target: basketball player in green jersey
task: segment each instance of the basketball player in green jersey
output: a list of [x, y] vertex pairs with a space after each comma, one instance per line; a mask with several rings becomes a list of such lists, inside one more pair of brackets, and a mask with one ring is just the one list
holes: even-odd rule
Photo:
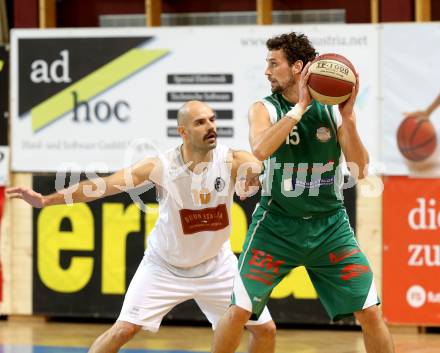
[[353, 234], [341, 197], [342, 177], [340, 161], [343, 154], [351, 172], [356, 177], [363, 178], [369, 158], [356, 129], [356, 117], [353, 109], [359, 85], [357, 81], [349, 100], [337, 106], [325, 106], [311, 99], [307, 86], [309, 64], [317, 54], [306, 36], [294, 33], [289, 33], [267, 40], [268, 51], [266, 75], [270, 82], [273, 94], [254, 104], [249, 111], [250, 143], [254, 155], [265, 163], [261, 201], [254, 213], [239, 262], [239, 270], [235, 279], [232, 305], [220, 322], [215, 333], [213, 353], [233, 353], [239, 344], [245, 322], [251, 317], [259, 317], [274, 287], [294, 268], [301, 265], [305, 266], [323, 305], [331, 318], [337, 320], [354, 314], [362, 328], [367, 353], [390, 353], [394, 351], [392, 340], [378, 308], [379, 301], [370, 267]]

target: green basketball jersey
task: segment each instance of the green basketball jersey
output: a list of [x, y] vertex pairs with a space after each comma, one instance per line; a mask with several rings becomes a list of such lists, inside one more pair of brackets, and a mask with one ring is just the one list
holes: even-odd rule
[[[323, 105], [313, 100], [300, 121], [292, 130], [286, 140], [265, 162], [265, 170], [262, 180], [262, 196], [260, 205], [272, 212], [283, 215], [301, 217], [306, 217], [327, 215], [335, 212], [343, 207], [342, 194], [343, 177], [340, 164], [341, 150], [337, 137], [337, 123], [331, 106]], [[276, 93], [263, 99], [262, 102], [268, 110], [273, 123], [282, 118], [294, 105], [283, 98], [281, 94]]]

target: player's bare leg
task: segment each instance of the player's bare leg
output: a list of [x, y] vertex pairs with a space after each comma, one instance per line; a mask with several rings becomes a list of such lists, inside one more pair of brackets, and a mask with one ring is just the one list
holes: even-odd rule
[[256, 325], [246, 326], [246, 327], [250, 334], [248, 348], [249, 353], [275, 353], [275, 346], [276, 326], [273, 320], [261, 325]]
[[235, 305], [231, 305], [218, 324], [214, 334], [212, 353], [233, 353], [240, 343], [243, 333], [245, 324], [249, 320], [251, 313]]
[[129, 341], [140, 331], [141, 327], [137, 325], [130, 323], [122, 321], [117, 321], [111, 328], [106, 331], [96, 339], [90, 348], [88, 353], [117, 353], [122, 346]]
[[381, 315], [379, 308], [376, 305], [355, 313], [355, 317], [359, 322], [362, 328], [366, 350], [369, 353], [394, 353], [394, 347], [392, 339], [388, 329]]

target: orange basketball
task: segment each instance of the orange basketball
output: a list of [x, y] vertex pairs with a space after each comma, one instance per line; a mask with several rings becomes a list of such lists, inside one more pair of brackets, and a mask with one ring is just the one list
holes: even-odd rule
[[311, 96], [316, 100], [324, 104], [331, 105], [335, 105], [343, 102], [349, 98], [351, 94], [353, 86], [356, 84], [355, 68], [349, 60], [343, 56], [338, 54], [331, 53], [321, 55], [315, 58], [309, 68], [310, 76], [309, 75], [308, 85]]
[[437, 142], [436, 133], [433, 124], [428, 120], [419, 120], [413, 117], [405, 118], [400, 125], [397, 132], [397, 143], [400, 151], [404, 157], [412, 161], [422, 161], [432, 155], [437, 146]]

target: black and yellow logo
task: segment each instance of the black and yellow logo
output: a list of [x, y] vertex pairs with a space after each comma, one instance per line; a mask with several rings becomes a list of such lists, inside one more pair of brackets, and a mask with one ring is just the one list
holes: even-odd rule
[[86, 101], [94, 97], [130, 76], [137, 71], [167, 54], [168, 50], [157, 50], [133, 49], [107, 64], [70, 86], [34, 107], [31, 111], [32, 123], [32, 128], [34, 132], [39, 130], [51, 123], [68, 112], [73, 110], [74, 106], [74, 102], [72, 98], [72, 93], [75, 92], [77, 101]]
[[[145, 44], [153, 37], [134, 37], [120, 38], [55, 38], [41, 39], [37, 41], [25, 40], [19, 44], [20, 62], [20, 74], [19, 111], [20, 117], [24, 117], [26, 113], [30, 112], [32, 129], [35, 133], [73, 111], [75, 122], [80, 122], [76, 113], [80, 106], [88, 106], [83, 110], [94, 114], [101, 111], [111, 112], [121, 121], [126, 121], [126, 112], [130, 104], [124, 101], [113, 102], [111, 107], [108, 102], [102, 101], [100, 107], [89, 107], [89, 101], [132, 76], [141, 70], [168, 54], [169, 50], [145, 48]], [[106, 112], [105, 116], [95, 116], [96, 120], [105, 121], [111, 114]], [[90, 121], [90, 115], [86, 115], [85, 121]]]

